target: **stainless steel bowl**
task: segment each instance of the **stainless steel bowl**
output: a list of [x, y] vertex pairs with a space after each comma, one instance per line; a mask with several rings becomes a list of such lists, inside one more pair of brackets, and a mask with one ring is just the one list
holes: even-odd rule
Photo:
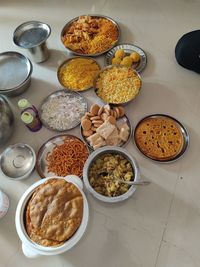
[[99, 78], [101, 74], [102, 73], [107, 70], [114, 68], [125, 68], [124, 66], [114, 65], [110, 65], [106, 67], [101, 70], [94, 80], [94, 86], [93, 86], [95, 90], [95, 92], [98, 98], [102, 101], [107, 104], [114, 105], [114, 106], [125, 105], [129, 103], [135, 99], [138, 95], [140, 92], [142, 85], [142, 81], [141, 77], [137, 71], [132, 69], [132, 71], [136, 73], [136, 74], [140, 80], [141, 81], [141, 85], [139, 89], [139, 92], [131, 99], [125, 102], [116, 103], [108, 102], [107, 102], [98, 95], [97, 90], [98, 90], [97, 85], [97, 81]]
[[[66, 60], [58, 67], [57, 74], [57, 78], [59, 82], [61, 85], [69, 90], [76, 92], [82, 92], [90, 89], [93, 88], [93, 85], [85, 89], [81, 90], [82, 89], [77, 89], [75, 88], [71, 89], [64, 84], [59, 76], [60, 69], [65, 65], [67, 65], [71, 60], [78, 59], [84, 59], [83, 55], [82, 57], [76, 56], [78, 57], [72, 57]], [[101, 69], [101, 67], [97, 61], [90, 57], [87, 57], [87, 59], [91, 59], [99, 68], [99, 72]]]
[[128, 198], [135, 192], [136, 188], [134, 185], [130, 186], [129, 190], [125, 193], [119, 196], [115, 197], [110, 197], [102, 195], [96, 192], [90, 184], [88, 177], [90, 168], [94, 161], [102, 155], [105, 154], [109, 153], [114, 154], [120, 154], [124, 157], [131, 163], [134, 173], [134, 181], [138, 181], [140, 179], [140, 175], [139, 168], [135, 159], [128, 152], [128, 151], [122, 148], [114, 146], [105, 146], [107, 147], [100, 148], [96, 151], [91, 154], [90, 155], [87, 160], [84, 166], [83, 173], [83, 178], [85, 186], [94, 197], [104, 202], [112, 203], [116, 202], [120, 202], [125, 200]]
[[9, 178], [13, 180], [21, 180], [26, 178], [30, 175], [34, 168], [35, 167], [36, 157], [34, 150], [29, 146], [25, 144], [21, 143], [17, 143], [17, 144], [12, 145], [5, 149], [2, 154], [1, 157], [0, 161], [1, 165], [1, 170], [4, 175]]
[[31, 76], [33, 67], [31, 62], [28, 58], [21, 54], [17, 52], [11, 51], [8, 52], [0, 53], [0, 93], [1, 93], [8, 96], [16, 96], [21, 94], [27, 90], [30, 85], [31, 81]]
[[[93, 57], [99, 56], [107, 52], [115, 46], [118, 42], [120, 38], [121, 33], [120, 32], [120, 28], [117, 22], [116, 22], [111, 18], [110, 17], [96, 14], [90, 15], [92, 14], [87, 14], [87, 16], [89, 16], [95, 18], [102, 18], [106, 19], [110, 21], [117, 27], [118, 33], [118, 37], [115, 43], [108, 49], [99, 53], [93, 54], [84, 54], [76, 52], [71, 49], [66, 47], [63, 42], [62, 39], [62, 38], [67, 30], [71, 25], [73, 22], [77, 21], [80, 16], [76, 17], [69, 21], [63, 28], [61, 32], [61, 41], [66, 49], [70, 52], [71, 52], [76, 55], [82, 56], [86, 56]], [[85, 16], [85, 15], [81, 15], [81, 16]]]
[[37, 62], [37, 63], [46, 61], [49, 57], [49, 53], [47, 48], [46, 41], [50, 35], [51, 34], [51, 30], [50, 26], [42, 22], [36, 21], [28, 21], [18, 26], [15, 30], [13, 36], [13, 42], [18, 46], [22, 48], [27, 49], [28, 52], [33, 61]]
[[10, 138], [12, 133], [13, 133], [14, 123], [14, 118], [13, 113], [6, 98], [2, 95], [0, 95], [0, 146], [5, 144], [6, 141]]

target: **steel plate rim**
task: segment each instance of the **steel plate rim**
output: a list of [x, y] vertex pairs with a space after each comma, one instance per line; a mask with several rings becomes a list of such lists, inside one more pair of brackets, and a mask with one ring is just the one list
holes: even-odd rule
[[[140, 54], [141, 58], [142, 56], [143, 61], [141, 65], [141, 66], [135, 68], [131, 67], [139, 73], [143, 71], [145, 68], [147, 64], [147, 55], [145, 51], [140, 47], [136, 45], [128, 43], [123, 43], [125, 44], [119, 44], [115, 46], [109, 51], [107, 53], [105, 56], [105, 61], [104, 59], [106, 66], [108, 66], [112, 64], [112, 63], [110, 59], [112, 59], [115, 51], [119, 49], [124, 49], [136, 51], [133, 49], [136, 48], [143, 53]], [[128, 48], [129, 45], [132, 48]]]
[[88, 56], [89, 57], [79, 56], [75, 56], [73, 57], [72, 57], [62, 62], [59, 66], [57, 70], [57, 78], [61, 86], [62, 86], [68, 90], [75, 92], [78, 92], [79, 93], [87, 91], [93, 88], [93, 85], [90, 87], [83, 90], [75, 89], [70, 89], [69, 87], [65, 87], [61, 82], [59, 78], [58, 73], [61, 67], [67, 63], [74, 59], [80, 58], [89, 59], [93, 60], [99, 67], [100, 68], [99, 70], [100, 72], [102, 68], [101, 67], [99, 63], [93, 58]]
[[[108, 16], [106, 16], [98, 14], [87, 14], [83, 15], [80, 15], [72, 19], [66, 23], [64, 27], [63, 27], [60, 35], [60, 39], [63, 45], [68, 52], [69, 50], [69, 52], [79, 56], [92, 57], [96, 57], [102, 55], [106, 53], [114, 47], [119, 41], [121, 37], [121, 32], [119, 24], [113, 19]], [[117, 27], [118, 33], [118, 37], [115, 43], [108, 49], [102, 52], [94, 54], [82, 54], [74, 51], [69, 48], [67, 48], [64, 44], [62, 40], [62, 37], [67, 27], [68, 28], [74, 21], [79, 20], [77, 19], [81, 16], [88, 16], [100, 18], [104, 18], [109, 20], [110, 21]]]
[[83, 95], [78, 92], [72, 91], [68, 89], [61, 89], [54, 92], [53, 92], [43, 99], [43, 100], [40, 105], [38, 109], [39, 117], [43, 125], [48, 129], [55, 132], [62, 132], [60, 133], [71, 130], [75, 128], [79, 125], [81, 121], [77, 122], [74, 126], [63, 130], [60, 130], [52, 128], [42, 119], [42, 107], [47, 101], [49, 99], [54, 95], [58, 95], [63, 92], [63, 93], [67, 93], [77, 95], [81, 97], [86, 105], [86, 111], [84, 112], [87, 112], [88, 108], [88, 103], [86, 99]]
[[[152, 160], [151, 161], [163, 164], [167, 164], [175, 162], [184, 156], [185, 153], [188, 148], [190, 143], [190, 139], [189, 134], [185, 126], [177, 119], [167, 114], [157, 113], [149, 115], [148, 115], [144, 117], [137, 123], [133, 132], [133, 142], [140, 153], [141, 154], [148, 159]], [[166, 117], [173, 120], [178, 124], [182, 134], [184, 140], [184, 144], [182, 149], [175, 157], [171, 159], [163, 160], [154, 159], [148, 156], [140, 150], [140, 149], [137, 145], [135, 139], [135, 134], [136, 130], [140, 123], [146, 119], [151, 118], [153, 117]]]
[[[45, 142], [41, 145], [37, 153], [36, 158], [35, 168], [37, 171], [39, 175], [42, 179], [47, 177], [43, 174], [43, 173], [40, 166], [40, 162], [41, 156], [43, 153], [47, 144], [49, 143], [53, 144], [53, 140], [58, 138], [62, 138], [69, 137], [77, 139], [81, 141], [85, 145], [88, 152], [88, 156], [90, 155], [90, 151], [85, 141], [78, 137], [72, 134], [59, 134], [57, 135], [56, 135], [50, 138]], [[82, 179], [82, 175], [80, 178]]]

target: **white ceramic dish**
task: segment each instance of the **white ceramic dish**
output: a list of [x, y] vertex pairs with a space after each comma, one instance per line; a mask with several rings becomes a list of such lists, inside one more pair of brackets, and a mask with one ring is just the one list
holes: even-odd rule
[[[15, 220], [16, 229], [19, 237], [22, 242], [22, 250], [25, 256], [30, 258], [34, 258], [38, 257], [42, 255], [57, 255], [65, 252], [72, 248], [80, 240], [84, 233], [86, 229], [88, 223], [89, 213], [88, 203], [85, 195], [83, 191], [83, 184], [80, 178], [74, 175], [64, 177], [60, 177], [56, 176], [50, 177], [40, 180], [29, 187], [22, 196], [18, 203], [16, 211]], [[73, 236], [62, 245], [58, 247], [45, 247], [37, 244], [30, 239], [26, 232], [24, 224], [24, 213], [26, 205], [31, 196], [37, 187], [42, 184], [46, 181], [50, 179], [55, 179], [53, 178], [60, 179], [64, 179], [69, 182], [73, 183], [80, 191], [83, 197], [83, 216], [82, 221], [80, 226]]]
[[136, 189], [136, 186], [132, 185], [127, 192], [119, 196], [115, 197], [110, 197], [102, 195], [95, 191], [91, 185], [88, 179], [88, 173], [91, 165], [94, 161], [96, 159], [100, 156], [104, 154], [110, 153], [113, 154], [120, 154], [124, 157], [128, 159], [128, 160], [131, 164], [134, 171], [134, 181], [139, 181], [140, 179], [140, 175], [139, 168], [136, 161], [128, 152], [128, 151], [122, 148], [115, 146], [105, 146], [107, 147], [100, 148], [96, 151], [93, 152], [88, 158], [84, 166], [83, 173], [83, 178], [85, 186], [94, 197], [104, 202], [111, 203], [120, 202], [125, 200], [132, 196]]

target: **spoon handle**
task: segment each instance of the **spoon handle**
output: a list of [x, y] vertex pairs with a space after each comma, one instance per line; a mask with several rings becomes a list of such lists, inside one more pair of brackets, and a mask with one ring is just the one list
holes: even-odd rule
[[117, 180], [121, 183], [123, 183], [131, 185], [148, 185], [152, 182], [144, 180], [138, 181], [129, 181]]

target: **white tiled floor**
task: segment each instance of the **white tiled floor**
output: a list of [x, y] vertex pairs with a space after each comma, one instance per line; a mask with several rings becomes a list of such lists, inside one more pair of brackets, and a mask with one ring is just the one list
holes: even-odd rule
[[[151, 180], [151, 185], [145, 188], [139, 187], [133, 197], [121, 204], [109, 205], [103, 204], [96, 200], [86, 192], [90, 206], [90, 219], [86, 233], [76, 247], [62, 255], [51, 257], [43, 257], [32, 260], [28, 259], [22, 254], [20, 241], [15, 231], [14, 216], [17, 203], [24, 191], [39, 178], [35, 171], [27, 181], [14, 182], [1, 177], [0, 186], [9, 196], [11, 202], [8, 214], [0, 222], [0, 267], [46, 266], [51, 267], [95, 267], [103, 266], [116, 267], [200, 267], [200, 241], [199, 237], [200, 213], [200, 182], [199, 178], [200, 166], [200, 144], [199, 140], [200, 122], [199, 118], [200, 106], [199, 75], [181, 68], [175, 61], [174, 50], [177, 41], [184, 33], [198, 28], [200, 21], [199, 17], [200, 1], [195, 0], [186, 1], [182, 0], [166, 1], [131, 0], [71, 1], [67, 0], [51, 1], [44, 0], [26, 1], [2, 0], [0, 4], [0, 31], [1, 35], [0, 52], [12, 50], [26, 53], [12, 44], [12, 35], [15, 28], [24, 21], [33, 20], [39, 20], [48, 23], [52, 29], [52, 33], [48, 41], [51, 56], [47, 62], [40, 64], [33, 64], [34, 68], [31, 88], [23, 95], [38, 107], [43, 98], [60, 87], [56, 77], [56, 71], [58, 66], [65, 58], [69, 57], [60, 41], [60, 32], [65, 23], [72, 18], [81, 14], [96, 13], [107, 15], [119, 22], [122, 32], [121, 43], [133, 43], [141, 47], [146, 51], [148, 58], [148, 65], [142, 74], [143, 86], [141, 92], [137, 99], [126, 107], [127, 113], [134, 127], [143, 116], [154, 113], [165, 113], [173, 116], [180, 120], [188, 129], [190, 136], [190, 145], [184, 157], [172, 164], [158, 164], [143, 157], [137, 150], [132, 141], [127, 148], [137, 160], [143, 176]], [[55, 134], [44, 128], [33, 136], [20, 122], [16, 103], [20, 97], [10, 98], [10, 102], [15, 113], [15, 132], [10, 141], [2, 147], [1, 152], [9, 143], [24, 142], [32, 146], [36, 152], [44, 142]], [[84, 93], [90, 103], [97, 101], [93, 92], [89, 91]], [[79, 128], [69, 132], [80, 136]], [[104, 62], [102, 57], [97, 59], [103, 67]]]

